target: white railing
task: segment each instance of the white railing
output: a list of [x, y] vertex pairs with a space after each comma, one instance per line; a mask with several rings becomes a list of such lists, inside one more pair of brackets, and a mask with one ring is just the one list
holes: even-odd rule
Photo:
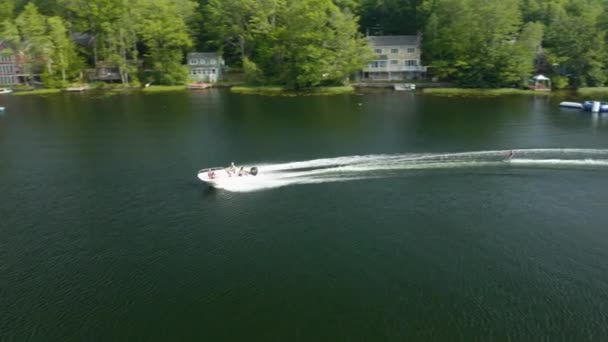
[[397, 72], [401, 71], [422, 72], [426, 72], [427, 70], [427, 66], [391, 66], [389, 65], [385, 67], [370, 67], [364, 68], [364, 72]]

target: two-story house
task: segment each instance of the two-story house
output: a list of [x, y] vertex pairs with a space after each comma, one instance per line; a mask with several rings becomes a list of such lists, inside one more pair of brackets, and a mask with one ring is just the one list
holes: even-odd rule
[[421, 65], [421, 34], [416, 35], [378, 36], [367, 36], [368, 41], [375, 54], [375, 58], [363, 69], [362, 74], [363, 80], [380, 81], [390, 81], [419, 79], [423, 77], [427, 70], [427, 67]]
[[198, 82], [203, 82], [214, 83], [222, 79], [222, 72], [225, 63], [221, 55], [215, 52], [193, 52], [187, 54], [187, 61], [190, 69], [189, 76], [191, 81]]
[[20, 66], [18, 65], [16, 56], [13, 54], [7, 54], [2, 52], [8, 48], [0, 39], [0, 85], [13, 85], [19, 83], [18, 74], [19, 74]]

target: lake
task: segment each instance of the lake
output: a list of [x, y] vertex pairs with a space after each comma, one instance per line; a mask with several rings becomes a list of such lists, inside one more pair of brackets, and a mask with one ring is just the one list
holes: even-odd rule
[[[0, 106], [8, 107], [0, 116], [0, 341], [374, 341], [494, 341], [600, 341], [608, 339], [608, 116], [558, 108], [560, 100], [585, 100], [552, 96], [509, 96], [490, 98], [452, 98], [393, 91], [323, 97], [265, 97], [215, 90], [106, 96], [97, 92], [46, 96], [0, 96]], [[259, 166], [259, 175], [243, 182], [209, 190], [197, 178], [198, 169], [228, 164]]]

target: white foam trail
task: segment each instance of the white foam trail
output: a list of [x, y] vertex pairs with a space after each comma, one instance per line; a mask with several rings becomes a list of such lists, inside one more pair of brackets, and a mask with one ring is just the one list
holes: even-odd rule
[[264, 170], [268, 172], [310, 168], [316, 168], [339, 165], [350, 165], [358, 163], [363, 163], [384, 158], [390, 158], [395, 156], [385, 155], [368, 155], [366, 156], [351, 156], [331, 158], [315, 159], [316, 160], [294, 162], [260, 165], [259, 168], [264, 168]]
[[577, 160], [551, 159], [547, 159], [543, 160], [539, 159], [513, 159], [509, 162], [512, 164], [529, 165], [541, 165], [564, 166], [608, 166], [608, 160], [595, 160], [591, 159]]
[[295, 179], [273, 179], [268, 177], [261, 179], [254, 179], [250, 177], [234, 182], [221, 182], [215, 186], [217, 187], [232, 192], [249, 192], [262, 190], [282, 187], [292, 185], [315, 184], [335, 182], [341, 182], [368, 179], [371, 177], [322, 177], [318, 178], [310, 177], [309, 178], [303, 177]]
[[235, 192], [246, 192], [302, 184], [315, 184], [389, 177], [397, 175], [405, 175], [402, 171], [468, 168], [497, 167], [554, 167], [558, 166], [578, 168], [582, 167], [603, 168], [608, 167], [608, 149], [573, 149], [567, 148], [555, 149], [525, 149], [513, 150], [515, 156], [509, 160], [505, 159], [508, 151], [503, 150], [450, 153], [406, 154], [387, 154], [347, 156], [281, 163], [271, 163], [258, 165], [259, 175], [254, 177], [233, 177], [221, 181], [216, 187]]

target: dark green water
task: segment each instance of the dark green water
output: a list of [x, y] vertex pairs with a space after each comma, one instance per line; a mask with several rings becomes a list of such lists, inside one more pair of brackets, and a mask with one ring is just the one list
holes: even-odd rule
[[[434, 341], [606, 341], [608, 337], [608, 117], [558, 108], [559, 98], [525, 96], [482, 99], [445, 98], [406, 93], [384, 93], [355, 96], [289, 98], [238, 96], [220, 91], [103, 97], [90, 94], [68, 94], [45, 97], [0, 97], [7, 111], [0, 114], [0, 341]], [[199, 169], [233, 162], [260, 166], [261, 186], [208, 191], [196, 177]], [[517, 149], [511, 162], [503, 162], [504, 149]]]

